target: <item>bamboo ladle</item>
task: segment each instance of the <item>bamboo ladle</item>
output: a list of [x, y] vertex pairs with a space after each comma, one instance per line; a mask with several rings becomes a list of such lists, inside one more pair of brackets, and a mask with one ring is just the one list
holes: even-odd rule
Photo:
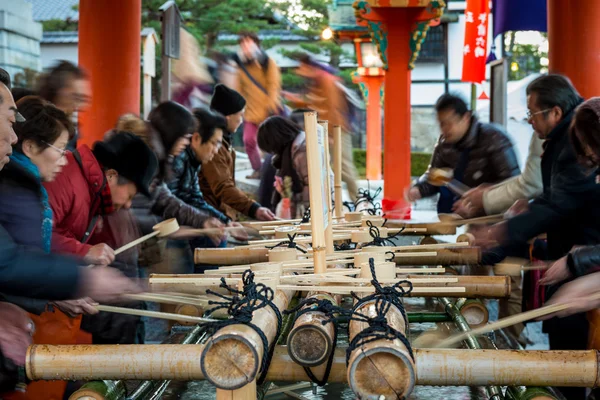
[[481, 217], [464, 219], [460, 215], [452, 213], [442, 213], [438, 214], [438, 218], [442, 223], [446, 224], [459, 225], [457, 226], [470, 224], [472, 225], [477, 224], [484, 224], [500, 222], [504, 219], [504, 215], [500, 214], [490, 215]]
[[454, 174], [452, 170], [447, 168], [430, 168], [428, 172], [427, 179], [428, 183], [435, 186], [447, 186], [451, 191], [460, 196], [467, 192], [470, 188], [454, 178]]
[[160, 237], [164, 237], [173, 234], [179, 230], [179, 226], [177, 221], [174, 217], [161, 222], [153, 226], [153, 232], [147, 235], [141, 237], [115, 250], [114, 254], [117, 255], [131, 248], [136, 246], [145, 241], [156, 236]]

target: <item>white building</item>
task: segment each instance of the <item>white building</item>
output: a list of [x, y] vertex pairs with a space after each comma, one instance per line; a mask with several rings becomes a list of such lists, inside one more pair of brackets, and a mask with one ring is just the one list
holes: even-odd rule
[[42, 34], [42, 28], [40, 24], [35, 22], [32, 17], [32, 6], [23, 0], [0, 0], [0, 67], [8, 71], [15, 81], [26, 80], [30, 71], [33, 72], [40, 70], [40, 41]]

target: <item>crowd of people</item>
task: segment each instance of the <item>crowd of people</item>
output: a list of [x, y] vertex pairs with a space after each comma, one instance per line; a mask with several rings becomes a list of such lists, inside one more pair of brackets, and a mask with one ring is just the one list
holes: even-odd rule
[[[77, 131], [76, 114], [85, 110], [92, 97], [86, 72], [67, 62], [61, 62], [41, 78], [38, 90], [11, 89], [10, 75], [0, 69], [0, 320], [0, 395], [7, 399], [62, 399], [75, 386], [62, 381], [29, 383], [25, 394], [13, 390], [28, 344], [110, 344], [142, 343], [144, 326], [136, 316], [97, 313], [96, 302], [127, 303], [128, 307], [144, 308], [145, 304], [126, 301], [123, 295], [144, 291], [138, 279], [149, 272], [199, 273], [212, 266], [194, 263], [192, 250], [199, 247], [224, 247], [230, 238], [241, 242], [248, 238], [243, 228], [225, 234], [224, 227], [240, 228], [239, 217], [269, 221], [279, 216], [300, 217], [309, 204], [305, 133], [301, 117], [304, 110], [317, 110], [319, 117], [343, 128], [343, 177], [351, 197], [358, 194], [346, 97], [334, 70], [309, 56], [299, 57], [298, 75], [307, 79], [307, 93], [282, 93], [280, 69], [261, 47], [257, 35], [241, 34], [238, 53], [222, 61], [217, 79], [185, 58], [199, 56], [193, 37], [182, 30], [182, 58], [174, 65], [176, 100], [159, 103], [146, 118], [125, 113], [105, 135], [91, 147], [76, 141], [86, 133]], [[471, 188], [466, 194], [430, 184], [427, 171], [406, 193], [409, 202], [439, 194], [438, 211], [468, 217], [505, 213], [506, 221], [489, 227], [471, 227], [484, 251], [484, 264], [491, 265], [511, 256], [554, 261], [545, 273], [515, 279], [512, 298], [501, 303], [500, 316], [518, 313], [522, 307], [575, 300], [577, 305], [543, 322], [553, 349], [583, 349], [595, 345], [596, 320], [583, 313], [600, 306], [600, 300], [588, 300], [600, 284], [600, 216], [594, 207], [600, 192], [597, 175], [600, 164], [600, 98], [584, 101], [566, 76], [542, 75], [527, 86], [528, 118], [535, 132], [522, 173], [511, 142], [501, 127], [479, 121], [460, 96], [445, 93], [434, 106], [441, 131], [429, 168], [450, 168], [455, 180]], [[208, 236], [149, 241], [116, 255], [115, 249], [151, 231], [155, 223], [175, 217], [181, 227], [218, 229]], [[251, 179], [262, 179], [258, 202], [235, 185], [236, 157], [232, 137], [240, 128], [252, 170]], [[568, 399], [584, 398], [583, 388], [563, 388]], [[510, 329], [514, 338], [525, 344], [522, 325]], [[298, 108], [290, 116], [285, 102]]]
[[[500, 317], [545, 304], [572, 302], [572, 306], [557, 314], [546, 317], [543, 325], [551, 350], [579, 350], [598, 347], [599, 322], [596, 313], [584, 313], [600, 306], [600, 300], [589, 297], [598, 291], [600, 256], [600, 218], [596, 206], [600, 196], [599, 174], [600, 158], [600, 99], [595, 97], [585, 102], [566, 76], [551, 74], [537, 77], [527, 87], [527, 118], [534, 131], [524, 169], [520, 174], [510, 142], [498, 128], [479, 122], [467, 109], [463, 101], [451, 95], [442, 96], [435, 107], [442, 132], [433, 155], [430, 168], [452, 168], [455, 178], [473, 189], [459, 195], [427, 183], [427, 172], [406, 194], [411, 201], [440, 192], [438, 210], [445, 213], [454, 212], [465, 218], [504, 213], [505, 221], [488, 227], [470, 227], [477, 243], [485, 249], [482, 261], [483, 265], [493, 265], [510, 255], [535, 260], [548, 260], [549, 268], [542, 273], [536, 271], [528, 272], [523, 279], [513, 279], [513, 293], [510, 299], [500, 304]], [[586, 399], [586, 388], [559, 388], [567, 399]], [[511, 328], [511, 334], [522, 343], [527, 344], [522, 335], [523, 324]]]
[[[70, 62], [60, 61], [40, 78], [36, 89], [12, 88], [9, 73], [0, 69], [0, 237], [2, 279], [0, 285], [0, 397], [7, 399], [61, 399], [76, 389], [77, 384], [61, 381], [28, 383], [26, 391], [12, 390], [19, 377], [18, 367], [24, 363], [26, 347], [32, 343], [55, 344], [127, 344], [144, 342], [144, 325], [137, 316], [97, 312], [96, 302], [108, 302], [133, 308], [144, 308], [146, 304], [125, 299], [126, 294], [144, 291], [139, 279], [151, 272], [194, 273], [214, 266], [194, 264], [193, 249], [200, 247], [225, 247], [228, 240], [247, 241], [247, 234], [238, 221], [240, 217], [269, 221], [276, 218], [275, 212], [287, 197], [292, 201], [293, 215], [301, 215], [308, 206], [306, 146], [300, 111], [291, 114], [284, 104], [279, 67], [261, 48], [259, 38], [251, 33], [240, 35], [239, 52], [222, 60], [219, 69], [211, 74], [198, 61], [199, 50], [193, 37], [182, 29], [182, 57], [174, 64], [174, 100], [158, 103], [145, 119], [135, 114], [123, 114], [110, 130], [90, 147], [77, 141], [86, 134], [78, 128], [77, 113], [85, 112], [93, 97], [87, 73]], [[235, 185], [236, 157], [232, 137], [240, 129], [253, 172], [248, 178], [262, 180], [264, 206]], [[152, 231], [154, 224], [174, 217], [183, 229], [214, 228], [208, 236], [180, 236], [167, 240], [151, 239], [142, 245], [119, 253], [114, 250]], [[324, 116], [340, 110], [328, 109], [328, 102], [310, 100], [310, 92], [323, 85], [316, 76], [308, 81], [310, 90], [295, 100]], [[324, 68], [318, 78], [340, 84], [333, 70]], [[309, 58], [301, 60], [300, 72], [306, 63], [319, 63]], [[344, 97], [343, 89], [338, 86], [338, 96]]]

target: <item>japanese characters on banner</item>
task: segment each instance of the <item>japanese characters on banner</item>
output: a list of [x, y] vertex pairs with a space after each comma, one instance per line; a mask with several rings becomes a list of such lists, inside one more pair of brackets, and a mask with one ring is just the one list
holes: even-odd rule
[[465, 40], [463, 50], [463, 63], [462, 82], [480, 83], [485, 80], [487, 52], [488, 44], [488, 23], [490, 16], [490, 7], [489, 0], [467, 0], [467, 4], [465, 12]]

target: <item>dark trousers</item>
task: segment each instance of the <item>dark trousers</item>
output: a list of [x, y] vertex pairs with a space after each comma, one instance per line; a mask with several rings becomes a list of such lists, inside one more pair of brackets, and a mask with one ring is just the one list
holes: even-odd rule
[[[549, 335], [550, 350], [587, 350], [589, 324], [585, 313], [581, 313], [563, 318], [554, 318], [544, 322], [544, 331]], [[569, 400], [584, 400], [586, 397], [586, 388], [568, 387], [558, 387], [557, 389]]]

